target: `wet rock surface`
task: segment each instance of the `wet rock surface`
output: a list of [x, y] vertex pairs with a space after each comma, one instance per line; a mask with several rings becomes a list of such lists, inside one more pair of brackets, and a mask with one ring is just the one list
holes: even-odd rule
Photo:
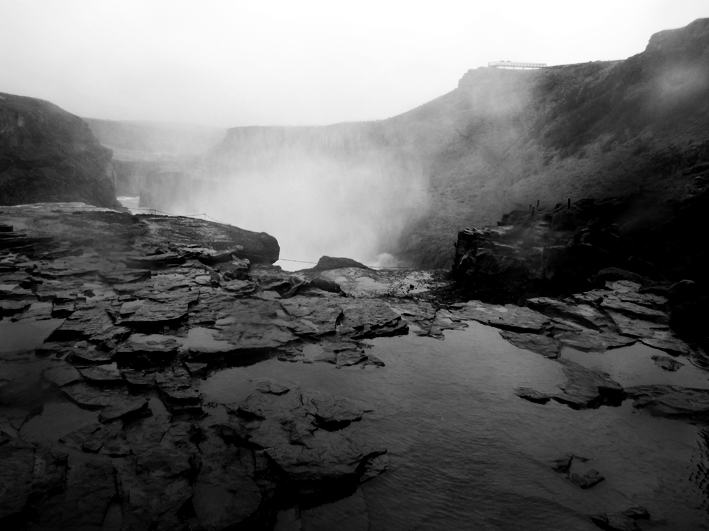
[[[133, 217], [117, 222], [109, 212], [96, 219], [97, 239], [72, 240], [72, 254], [65, 254], [63, 242], [46, 242], [2, 255], [0, 345], [0, 453], [5, 464], [0, 495], [0, 521], [11, 529], [218, 529], [233, 528], [268, 529], [287, 520], [294, 505], [293, 523], [306, 528], [341, 519], [341, 511], [351, 511], [353, 525], [367, 525], [368, 515], [359, 484], [373, 480], [398, 460], [359, 427], [377, 416], [376, 408], [280, 378], [253, 378], [252, 391], [235, 403], [215, 404], [199, 390], [203, 379], [232, 367], [247, 368], [267, 360], [282, 364], [284, 376], [292, 366], [330, 370], [356, 378], [369, 371], [388, 371], [388, 366], [372, 352], [372, 342], [411, 333], [444, 341], [446, 331], [466, 328], [472, 320], [490, 327], [513, 346], [558, 368], [566, 381], [553, 390], [524, 387], [509, 390], [510, 400], [528, 400], [526, 407], [588, 409], [617, 406], [628, 399], [636, 411], [702, 425], [709, 422], [709, 390], [662, 384], [623, 387], [608, 374], [565, 358], [566, 349], [614, 357], [616, 349], [639, 342], [658, 350], [652, 365], [661, 373], [681, 372], [704, 359], [702, 351], [672, 332], [665, 296], [644, 291], [639, 284], [621, 278], [563, 298], [533, 297], [523, 306], [472, 301], [444, 305], [432, 290], [441, 280], [424, 272], [366, 270], [349, 266], [344, 269], [291, 273], [241, 257], [234, 243], [218, 249], [159, 237], [174, 237], [190, 223], [150, 219], [136, 234]], [[56, 405], [75, 409], [78, 422], [38, 440], [23, 438], [22, 427]], [[605, 476], [575, 455], [558, 465], [573, 489], [595, 489]], [[32, 226], [41, 212], [34, 209], [19, 221]], [[621, 515], [598, 516], [609, 525], [620, 525]]]
[[[366, 414], [361, 406], [314, 389], [305, 391], [267, 378], [255, 381], [255, 393], [234, 408], [226, 423], [199, 391], [200, 379], [224, 367], [247, 365], [275, 357], [297, 362], [313, 362], [302, 352], [314, 342], [324, 346], [334, 369], [383, 368], [384, 362], [367, 354], [363, 339], [405, 334], [409, 323], [383, 300], [348, 298], [336, 281], [316, 274], [297, 276], [250, 262], [249, 255], [269, 252], [248, 247], [249, 241], [212, 249], [173, 239], [195, 220], [141, 219], [113, 212], [51, 213], [39, 207], [13, 212], [13, 223], [53, 233], [39, 244], [3, 254], [4, 271], [0, 271], [0, 290], [3, 376], [0, 382], [4, 426], [0, 443], [6, 478], [0, 491], [0, 519], [12, 529], [38, 528], [67, 529], [179, 529], [271, 528], [279, 499], [313, 502], [351, 491], [358, 483], [375, 477], [387, 468], [386, 449], [371, 446], [349, 428]], [[94, 419], [92, 423], [55, 436], [49, 433], [41, 444], [18, 437], [21, 425], [42, 412], [44, 404], [72, 404]], [[60, 227], [68, 218], [86, 224], [81, 242], [68, 230], [72, 254], [64, 255], [59, 233], [42, 216], [53, 218]], [[207, 240], [218, 229], [191, 226]], [[33, 478], [42, 467], [46, 476]]]
[[643, 506], [635, 506], [617, 513], [605, 513], [591, 516], [591, 520], [599, 527], [607, 531], [638, 531], [641, 529], [636, 520], [646, 520], [650, 519], [650, 514]]

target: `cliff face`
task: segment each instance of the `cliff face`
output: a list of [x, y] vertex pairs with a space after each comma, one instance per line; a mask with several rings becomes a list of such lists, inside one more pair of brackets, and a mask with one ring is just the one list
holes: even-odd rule
[[8, 205], [37, 202], [59, 202], [76, 201], [103, 207], [119, 206], [116, 197], [111, 162], [112, 152], [99, 144], [84, 121], [48, 102], [36, 99], [0, 93], [0, 204]]
[[93, 133], [103, 145], [114, 151], [113, 160], [116, 188], [118, 196], [132, 196], [139, 195], [152, 198], [152, 191], [155, 187], [155, 180], [160, 179], [159, 175], [168, 172], [181, 172], [187, 168], [195, 157], [210, 149], [224, 138], [226, 130], [222, 128], [181, 124], [172, 124], [156, 122], [119, 121], [84, 118]]
[[400, 240], [398, 253], [421, 265], [444, 266], [450, 259], [450, 239], [444, 236], [468, 226], [494, 223], [501, 213], [516, 208], [526, 209], [539, 201], [544, 208], [586, 197], [634, 196], [636, 200], [626, 214], [624, 230], [631, 236], [641, 228], [650, 231], [668, 221], [675, 206], [683, 201], [703, 177], [702, 163], [709, 160], [709, 19], [700, 19], [684, 28], [660, 32], [652, 37], [645, 51], [624, 61], [599, 62], [553, 67], [535, 71], [498, 71], [482, 68], [466, 73], [457, 89], [444, 97], [429, 111], [438, 123], [446, 123], [460, 134], [442, 148], [432, 170], [429, 183], [430, 208], [420, 221], [408, 227]]

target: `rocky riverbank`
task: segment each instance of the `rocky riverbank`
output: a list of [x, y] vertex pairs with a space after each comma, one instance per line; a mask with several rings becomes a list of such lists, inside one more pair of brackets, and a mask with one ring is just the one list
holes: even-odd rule
[[[706, 363], [702, 349], [674, 334], [666, 295], [632, 280], [600, 279], [594, 288], [561, 298], [529, 297], [522, 306], [471, 301], [445, 304], [436, 294], [447, 285], [442, 273], [324, 267], [348, 262], [322, 260], [323, 267], [292, 274], [269, 265], [278, 258], [277, 242], [269, 236], [192, 219], [143, 216], [73, 205], [43, 205], [7, 208], [0, 213], [0, 338], [0, 456], [0, 521], [5, 529], [271, 529], [314, 529], [297, 515], [341, 498], [358, 499], [358, 484], [375, 479], [392, 464], [387, 449], [356, 426], [377, 414], [377, 405], [344, 398], [313, 386], [289, 384], [288, 372], [297, 365], [325, 364], [333, 371], [388, 371], [384, 361], [372, 352], [372, 339], [412, 334], [444, 340], [446, 331], [464, 328], [473, 320], [493, 328], [512, 345], [559, 365], [566, 380], [555, 393], [523, 386], [509, 392], [547, 409], [552, 401], [578, 411], [631, 402], [636, 410], [701, 425], [709, 422], [709, 389], [676, 384], [620, 385], [611, 375], [585, 362], [584, 353], [613, 355], [613, 350], [637, 343], [654, 348], [657, 373], [682, 374]], [[234, 367], [246, 367], [276, 359], [281, 361], [283, 379], [253, 378], [240, 401], [222, 404], [209, 401], [199, 389], [205, 379]], [[632, 529], [647, 513], [639, 510], [617, 514], [607, 507], [608, 513], [593, 518], [607, 529]], [[560, 471], [558, 462], [549, 466], [583, 488], [594, 488], [604, 478], [596, 471], [571, 474], [572, 456]]]

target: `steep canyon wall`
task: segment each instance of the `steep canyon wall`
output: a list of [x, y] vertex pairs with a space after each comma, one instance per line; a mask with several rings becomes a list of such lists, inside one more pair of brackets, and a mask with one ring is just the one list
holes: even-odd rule
[[108, 207], [118, 206], [113, 179], [112, 152], [100, 144], [84, 121], [51, 103], [33, 98], [0, 93], [0, 205], [8, 205], [39, 202], [63, 202], [78, 201], [97, 206]]

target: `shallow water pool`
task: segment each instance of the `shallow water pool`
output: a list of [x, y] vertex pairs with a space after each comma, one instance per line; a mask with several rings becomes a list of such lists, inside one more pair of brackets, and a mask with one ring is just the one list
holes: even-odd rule
[[[444, 341], [413, 335], [372, 340], [372, 353], [387, 364], [382, 369], [338, 370], [326, 363], [302, 364], [271, 360], [252, 366], [223, 370], [206, 380], [201, 389], [207, 399], [223, 403], [241, 400], [253, 390], [252, 379], [266, 377], [306, 389], [315, 388], [362, 403], [374, 410], [349, 428], [359, 437], [389, 450], [390, 469], [360, 488], [367, 517], [357, 519], [358, 526], [376, 530], [597, 530], [588, 514], [620, 511], [634, 505], [646, 506], [653, 518], [640, 524], [643, 529], [709, 529], [707, 510], [707, 442], [703, 430], [685, 423], [656, 418], [634, 410], [628, 401], [616, 408], [576, 411], [553, 401], [546, 405], [532, 404], [513, 395], [516, 387], [530, 387], [543, 392], [555, 392], [564, 379], [561, 364], [513, 346], [501, 338], [497, 330], [472, 322], [468, 329], [447, 332]], [[581, 489], [551, 469], [551, 461], [570, 453], [590, 459], [586, 465], [599, 471], [607, 479], [589, 490]], [[317, 519], [302, 523], [308, 530], [319, 529]]]

